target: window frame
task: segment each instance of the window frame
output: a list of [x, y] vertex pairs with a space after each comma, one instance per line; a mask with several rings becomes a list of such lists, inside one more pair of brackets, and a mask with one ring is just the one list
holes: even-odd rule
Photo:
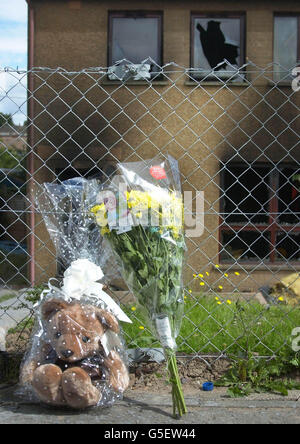
[[160, 61], [156, 63], [160, 66], [164, 65], [163, 64], [163, 11], [141, 10], [109, 10], [108, 13], [108, 23], [107, 46], [107, 56], [108, 66], [112, 66], [112, 44], [113, 22], [113, 18], [158, 18], [158, 33], [157, 48], [160, 59]]
[[[280, 215], [278, 210], [279, 196], [279, 180], [281, 171], [286, 168], [295, 169], [295, 174], [298, 168], [296, 163], [279, 163], [275, 165], [265, 162], [254, 163], [253, 166], [257, 168], [269, 168], [270, 181], [269, 188], [269, 193], [270, 199], [268, 205], [268, 223], [255, 223], [247, 221], [238, 223], [234, 223], [226, 222], [226, 215], [224, 212], [224, 206], [226, 194], [225, 185], [225, 173], [228, 169], [227, 166], [236, 167], [245, 167], [249, 164], [245, 162], [228, 162], [225, 167], [221, 172], [220, 184], [222, 194], [220, 197], [219, 235], [219, 260], [220, 264], [230, 264], [235, 263], [234, 259], [225, 261], [221, 259], [221, 254], [224, 247], [222, 243], [222, 232], [232, 232], [237, 233], [241, 231], [249, 231], [270, 234], [269, 251], [269, 260], [267, 261], [260, 259], [248, 261], [244, 260], [240, 262], [245, 265], [249, 264], [253, 265], [261, 262], [273, 265], [279, 265], [285, 262], [283, 258], [276, 258], [276, 238], [279, 233], [300, 233], [300, 224], [285, 224], [279, 220]], [[292, 264], [298, 264], [298, 260], [288, 260]]]
[[194, 40], [194, 36], [195, 20], [200, 18], [209, 19], [207, 18], [217, 19], [221, 19], [223, 18], [228, 19], [232, 18], [233, 19], [240, 18], [240, 67], [244, 64], [246, 60], [246, 13], [242, 11], [224, 11], [218, 12], [214, 11], [210, 12], [200, 12], [192, 11], [190, 18], [190, 68], [195, 69], [198, 67], [194, 67], [194, 51], [195, 47]]
[[276, 17], [295, 17], [298, 19], [297, 34], [297, 63], [300, 62], [300, 12], [274, 12], [273, 17], [273, 63], [275, 54], [274, 52], [275, 34], [275, 23]]

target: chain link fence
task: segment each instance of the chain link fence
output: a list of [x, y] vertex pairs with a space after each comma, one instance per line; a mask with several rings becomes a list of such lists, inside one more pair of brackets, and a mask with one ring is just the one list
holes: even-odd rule
[[[114, 172], [116, 162], [149, 159], [159, 154], [163, 156], [172, 155], [179, 163], [183, 191], [191, 193], [192, 198], [185, 272], [185, 315], [178, 343], [178, 354], [217, 358], [223, 356], [245, 354], [250, 350], [260, 356], [274, 356], [291, 343], [293, 330], [300, 325], [300, 311], [299, 307], [300, 167], [299, 126], [300, 92], [291, 71], [274, 64], [261, 69], [250, 62], [237, 70], [231, 66], [210, 72], [180, 67], [173, 62], [160, 68], [150, 61], [141, 68], [124, 61], [115, 69], [97, 68], [71, 72], [61, 69], [40, 68], [21, 72], [7, 68], [0, 71], [0, 286], [0, 336], [2, 330], [2, 350], [7, 345], [5, 337], [8, 327], [24, 333], [30, 310], [24, 289], [44, 284], [59, 272], [58, 260], [40, 215], [34, 208], [33, 195], [36, 184], [46, 182], [61, 181], [78, 176], [103, 180]], [[113, 286], [115, 295], [131, 314], [134, 323], [124, 331], [129, 348], [142, 349], [157, 346], [123, 283], [116, 278]]]

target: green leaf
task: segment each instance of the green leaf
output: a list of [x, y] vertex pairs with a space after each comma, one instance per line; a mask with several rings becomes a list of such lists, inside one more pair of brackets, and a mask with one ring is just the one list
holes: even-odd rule
[[288, 390], [284, 384], [285, 383], [283, 383], [279, 381], [272, 381], [271, 383], [270, 381], [269, 387], [273, 392], [277, 392], [283, 395], [284, 396], [288, 396]]
[[235, 386], [231, 387], [227, 390], [227, 394], [232, 398], [234, 398], [246, 396], [246, 393], [243, 387], [238, 386]]
[[146, 279], [147, 279], [148, 275], [148, 270], [146, 266], [144, 269], [142, 269], [138, 270], [139, 275], [143, 278]]

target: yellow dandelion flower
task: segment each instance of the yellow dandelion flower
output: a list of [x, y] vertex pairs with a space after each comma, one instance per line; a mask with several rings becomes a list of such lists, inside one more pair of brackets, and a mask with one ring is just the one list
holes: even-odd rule
[[200, 286], [205, 286], [205, 283], [204, 282], [200, 282]]
[[237, 276], [241, 275], [240, 274], [240, 273], [236, 271], [236, 272], [233, 273]]
[[134, 306], [132, 307], [131, 308], [132, 311], [136, 311], [136, 307]]
[[217, 287], [221, 290], [224, 288], [222, 287], [224, 286], [220, 285]]
[[207, 272], [205, 272], [207, 276], [210, 276], [210, 273], [206, 271]]
[[203, 278], [204, 277], [203, 274], [199, 273], [198, 276], [198, 277]]
[[187, 291], [190, 293], [192, 293], [192, 290], [190, 289]]
[[220, 305], [223, 303], [219, 301], [218, 300], [217, 304]]
[[228, 274], [226, 273], [223, 274], [225, 275], [223, 276], [228, 277]]
[[231, 305], [232, 303], [232, 301], [228, 299], [226, 302], [227, 302], [227, 304]]
[[142, 330], [146, 329], [142, 326], [139, 326], [140, 331], [141, 330]]
[[284, 300], [284, 298], [282, 296], [278, 298], [278, 301], [283, 302]]
[[214, 300], [219, 301], [219, 298], [217, 297], [214, 298], [216, 299]]
[[215, 268], [219, 268], [220, 266], [217, 264], [215, 264]]
[[198, 276], [195, 274], [193, 274], [193, 277], [196, 278]]

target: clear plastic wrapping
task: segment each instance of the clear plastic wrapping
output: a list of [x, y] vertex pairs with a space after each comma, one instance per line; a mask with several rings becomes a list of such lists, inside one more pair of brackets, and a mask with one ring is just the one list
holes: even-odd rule
[[101, 233], [110, 245], [118, 260], [124, 280], [146, 314], [153, 332], [161, 342], [164, 347], [175, 349], [177, 345], [175, 341], [180, 329], [183, 312], [183, 305], [182, 272], [185, 249], [183, 226], [183, 199], [181, 191], [180, 176], [176, 160], [169, 156], [168, 160], [159, 158], [137, 162], [122, 163], [118, 164], [118, 174], [104, 187], [99, 187], [98, 192], [92, 191], [95, 201], [92, 210], [96, 222], [101, 228]]
[[37, 323], [33, 337], [31, 347], [21, 367], [20, 381], [23, 391], [30, 399], [57, 406], [67, 406], [78, 409], [94, 406], [107, 406], [119, 399], [128, 386], [129, 380], [126, 357], [123, 343], [121, 339], [118, 320], [111, 312], [102, 308], [94, 299], [90, 300], [86, 298], [81, 301], [73, 300], [68, 302], [58, 290], [52, 290], [42, 302], [37, 312]]
[[176, 338], [179, 333], [184, 310], [184, 302], [182, 280], [185, 247], [183, 223], [183, 197], [181, 191], [180, 177], [177, 161], [170, 156], [166, 159], [158, 158], [138, 162], [118, 163], [118, 172], [108, 184], [91, 192], [95, 199], [91, 211], [94, 215], [96, 223], [100, 226], [102, 235], [108, 242], [120, 265], [123, 278], [142, 309], [152, 331], [163, 347], [167, 358], [171, 381], [174, 412], [178, 411], [180, 415], [186, 412], [185, 404], [176, 362]]
[[95, 264], [100, 266], [104, 273], [104, 278], [106, 283], [116, 278], [117, 270], [116, 264], [114, 258], [108, 249], [103, 248], [103, 239], [96, 224], [89, 210], [89, 200], [94, 198], [92, 190], [96, 188], [90, 186], [90, 181], [80, 177], [76, 177], [59, 183], [44, 183], [39, 186], [36, 193], [36, 205], [38, 210], [42, 216], [51, 239], [55, 247], [57, 256], [58, 268], [58, 273], [62, 274], [64, 270], [68, 268], [73, 261], [80, 258], [87, 258]]
[[[38, 401], [57, 406], [66, 406], [77, 409], [100, 405], [104, 406], [109, 405], [122, 396], [129, 384], [129, 378], [125, 348], [120, 331], [119, 321], [131, 322], [118, 305], [104, 290], [103, 283], [104, 274], [99, 264], [106, 266], [107, 255], [103, 248], [101, 235], [93, 220], [86, 197], [87, 181], [80, 179], [59, 185], [45, 183], [37, 195], [37, 202], [43, 216], [47, 228], [57, 250], [58, 255], [65, 268], [62, 283], [50, 279], [48, 286], [43, 292], [36, 308], [36, 322], [31, 341], [31, 345], [21, 365], [19, 393]], [[89, 192], [92, 199], [92, 187]]]

